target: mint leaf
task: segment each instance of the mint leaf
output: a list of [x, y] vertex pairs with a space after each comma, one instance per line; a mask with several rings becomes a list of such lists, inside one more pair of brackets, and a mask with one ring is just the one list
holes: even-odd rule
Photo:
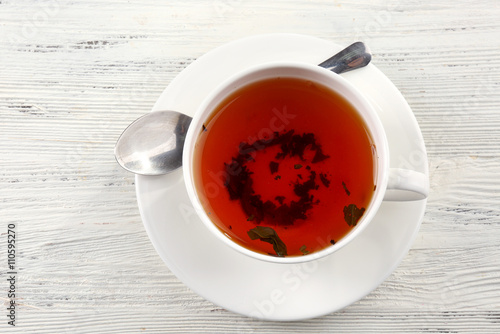
[[247, 233], [251, 240], [259, 239], [262, 241], [272, 244], [277, 256], [282, 257], [287, 256], [287, 248], [283, 241], [279, 238], [275, 230], [269, 227], [259, 226], [249, 230]]
[[354, 204], [348, 204], [350, 205], [344, 207], [343, 211], [345, 220], [349, 226], [356, 226], [357, 223], [362, 216], [365, 210], [365, 208], [359, 208]]

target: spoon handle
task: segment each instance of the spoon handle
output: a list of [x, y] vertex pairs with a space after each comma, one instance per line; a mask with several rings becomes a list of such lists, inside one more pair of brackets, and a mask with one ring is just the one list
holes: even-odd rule
[[366, 66], [371, 60], [371, 55], [368, 50], [364, 43], [360, 42], [355, 42], [340, 52], [318, 65], [339, 74], [353, 70], [359, 68]]

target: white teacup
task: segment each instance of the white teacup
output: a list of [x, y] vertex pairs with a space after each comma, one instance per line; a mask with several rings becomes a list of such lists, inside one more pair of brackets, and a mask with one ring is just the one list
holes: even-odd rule
[[[198, 108], [190, 125], [185, 142], [183, 157], [183, 172], [188, 194], [192, 203], [204, 225], [222, 242], [237, 251], [256, 259], [277, 263], [296, 263], [314, 260], [328, 255], [340, 249], [356, 238], [368, 225], [373, 219], [386, 195], [386, 190], [398, 190], [398, 192], [392, 191], [389, 200], [415, 200], [427, 198], [429, 186], [426, 175], [410, 170], [389, 168], [389, 149], [385, 130], [375, 110], [360, 92], [351, 84], [341, 76], [318, 66], [303, 63], [289, 62], [276, 62], [253, 67], [236, 74], [215, 88]], [[276, 77], [287, 77], [303, 79], [325, 86], [343, 96], [354, 108], [364, 121], [376, 148], [375, 174], [375, 182], [376, 188], [370, 202], [361, 218], [350, 232], [332, 245], [315, 252], [300, 256], [280, 257], [268, 255], [250, 250], [233, 241], [214, 225], [209, 215], [205, 210], [195, 185], [194, 171], [197, 167], [194, 163], [194, 156], [198, 137], [202, 130], [206, 121], [220, 104], [232, 93], [243, 87], [255, 82]], [[393, 195], [401, 193], [400, 197]]]

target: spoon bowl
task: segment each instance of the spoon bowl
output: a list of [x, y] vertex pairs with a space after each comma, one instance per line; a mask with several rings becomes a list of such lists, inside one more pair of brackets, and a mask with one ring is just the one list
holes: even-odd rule
[[125, 169], [136, 174], [147, 175], [159, 175], [166, 174], [173, 171], [182, 165], [182, 154], [185, 136], [192, 118], [176, 111], [161, 111], [147, 114], [141, 117], [128, 126], [124, 131], [118, 140], [114, 151], [117, 162]]

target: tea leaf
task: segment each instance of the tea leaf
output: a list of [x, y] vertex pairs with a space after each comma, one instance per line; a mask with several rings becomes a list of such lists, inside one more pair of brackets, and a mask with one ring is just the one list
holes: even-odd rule
[[330, 184], [330, 180], [328, 180], [327, 176], [326, 178], [326, 174], [320, 173], [320, 179], [324, 186], [328, 188]]
[[310, 253], [306, 248], [306, 246], [304, 245], [300, 247], [300, 251], [301, 251], [303, 255], [306, 255]]
[[[230, 200], [239, 200], [246, 216], [254, 218], [247, 219], [258, 224], [266, 217], [272, 219], [275, 224], [284, 226], [293, 225], [297, 219], [307, 219], [306, 212], [320, 201], [314, 201], [310, 191], [318, 189], [319, 185], [315, 180], [316, 174], [309, 165], [295, 164], [294, 168], [298, 170], [304, 167], [312, 173], [306, 182], [289, 184], [300, 199], [286, 204], [281, 202], [279, 207], [270, 201], [264, 202], [261, 195], [255, 192], [253, 185], [252, 172], [246, 166], [247, 162], [254, 160], [257, 152], [275, 146], [279, 146], [279, 151], [269, 165], [269, 169], [275, 180], [281, 180], [283, 176], [278, 174], [280, 161], [286, 158], [298, 157], [302, 161], [306, 161], [304, 155], [307, 150], [316, 152], [311, 163], [319, 162], [329, 157], [323, 153], [313, 133], [294, 134], [294, 129], [283, 133], [274, 132], [272, 137], [258, 140], [252, 143], [243, 141], [238, 145], [238, 154], [232, 157], [231, 163], [224, 163], [227, 175], [224, 184], [229, 193]], [[328, 184], [328, 180], [324, 177], [322, 182]], [[285, 186], [284, 182], [279, 182], [278, 186]], [[300, 174], [297, 179], [303, 179]]]
[[347, 195], [350, 196], [350, 192], [347, 187], [345, 183], [346, 182], [342, 182], [343, 187]]
[[282, 257], [287, 256], [287, 248], [283, 241], [279, 238], [275, 230], [269, 227], [259, 226], [249, 230], [247, 233], [251, 240], [259, 239], [262, 241], [272, 244], [277, 256]]
[[276, 174], [274, 173], [278, 172], [279, 167], [279, 163], [275, 162], [276, 161], [271, 161], [269, 165], [271, 174]]
[[320, 162], [330, 157], [330, 156], [323, 153], [321, 147], [320, 148], [318, 144], [314, 158], [312, 159], [312, 163], [315, 163]]
[[283, 205], [284, 199], [285, 201], [285, 196], [276, 196], [275, 199], [277, 201], [281, 204], [279, 205]]
[[362, 216], [365, 210], [365, 208], [359, 208], [354, 204], [348, 204], [350, 205], [344, 207], [343, 211], [345, 220], [349, 226], [356, 226], [357, 223]]

